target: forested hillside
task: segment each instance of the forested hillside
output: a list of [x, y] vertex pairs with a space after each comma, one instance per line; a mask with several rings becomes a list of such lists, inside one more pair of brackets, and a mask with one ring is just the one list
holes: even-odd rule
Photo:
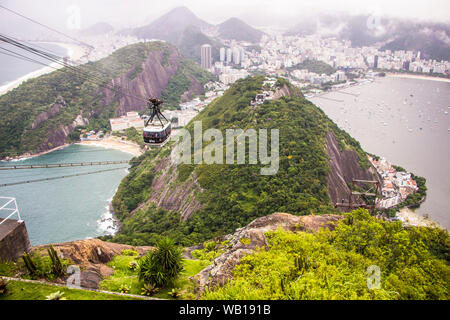
[[[4, 157], [44, 151], [63, 144], [71, 139], [70, 133], [76, 126], [85, 126], [90, 129], [109, 129], [109, 118], [120, 115], [132, 110], [139, 111], [147, 107], [145, 101], [149, 96], [163, 97], [173, 105], [177, 104], [184, 93], [199, 94], [203, 93], [203, 85], [213, 77], [193, 62], [186, 59], [170, 44], [159, 42], [147, 42], [127, 46], [116, 51], [110, 56], [99, 61], [79, 66], [80, 72], [73, 72], [66, 68], [27, 81], [12, 91], [0, 96], [0, 159]], [[169, 84], [171, 90], [165, 90]], [[192, 87], [195, 92], [190, 92]]]
[[424, 300], [449, 300], [450, 269], [448, 265], [450, 242], [449, 234], [443, 229], [419, 227], [404, 227], [401, 222], [387, 222], [371, 217], [367, 210], [360, 209], [346, 215], [337, 225], [334, 230], [324, 229], [317, 233], [301, 231], [293, 232], [280, 229], [266, 233], [268, 244], [268, 250], [260, 250], [243, 258], [233, 271], [233, 278], [222, 287], [208, 288], [202, 298], [206, 299], [237, 300], [245, 299], [250, 300], [356, 300], [360, 299], [367, 300]]
[[[298, 215], [337, 212], [330, 200], [328, 189], [329, 159], [326, 150], [326, 134], [332, 132], [337, 138], [340, 148], [356, 151], [360, 166], [356, 160], [357, 171], [367, 166], [366, 156], [359, 143], [337, 127], [322, 111], [302, 96], [301, 92], [282, 79], [278, 80], [275, 90], [280, 97], [252, 107], [249, 103], [262, 88], [264, 77], [260, 76], [237, 81], [225, 94], [208, 105], [194, 120], [202, 121], [203, 129], [216, 128], [223, 132], [228, 128], [261, 129], [279, 129], [280, 154], [279, 169], [275, 175], [260, 175], [261, 164], [230, 165], [226, 164], [172, 165], [170, 155], [173, 144], [148, 152], [139, 158], [140, 164], [134, 164], [129, 174], [122, 182], [113, 200], [114, 209], [122, 224], [120, 233], [114, 237], [113, 241], [132, 244], [153, 244], [160, 235], [168, 235], [185, 245], [194, 244], [219, 235], [229, 233], [256, 218], [276, 212], [287, 212]], [[186, 128], [192, 133], [193, 127], [192, 121]]]

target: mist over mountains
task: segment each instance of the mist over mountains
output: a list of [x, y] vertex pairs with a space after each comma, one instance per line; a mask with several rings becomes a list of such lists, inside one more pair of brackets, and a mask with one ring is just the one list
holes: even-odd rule
[[358, 15], [354, 16], [341, 14], [339, 15], [321, 15], [304, 19], [285, 34], [292, 35], [305, 35], [319, 34], [325, 37], [334, 37], [345, 40], [350, 40], [353, 46], [361, 46], [378, 45], [381, 50], [407, 50], [420, 51], [423, 59], [450, 60], [450, 24], [427, 22], [416, 22], [411, 20], [365, 15]]

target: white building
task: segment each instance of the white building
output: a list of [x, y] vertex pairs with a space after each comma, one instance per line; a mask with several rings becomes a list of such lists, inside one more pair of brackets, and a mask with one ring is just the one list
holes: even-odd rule
[[120, 118], [116, 118], [110, 119], [111, 130], [114, 131], [120, 131], [133, 127], [137, 129], [145, 127], [144, 126], [144, 120], [140, 118], [139, 114], [136, 112], [127, 112], [127, 116], [121, 116]]

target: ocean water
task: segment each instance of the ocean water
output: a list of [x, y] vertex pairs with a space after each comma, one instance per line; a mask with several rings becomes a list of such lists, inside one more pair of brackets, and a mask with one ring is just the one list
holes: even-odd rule
[[[109, 210], [109, 205], [118, 186], [127, 173], [128, 164], [117, 164], [119, 165], [98, 166], [0, 171], [0, 184], [76, 174], [111, 169], [117, 170], [50, 181], [32, 183], [6, 187], [0, 187], [0, 196], [16, 198], [22, 219], [25, 220], [30, 239], [32, 245], [78, 240], [113, 233], [117, 227]], [[98, 147], [79, 145], [72, 145], [66, 148], [34, 158], [11, 162], [0, 162], [0, 166], [16, 164], [31, 164], [81, 162], [119, 160], [128, 160], [132, 158], [131, 154], [115, 150]], [[5, 213], [0, 213], [3, 218]]]
[[442, 226], [450, 228], [450, 83], [446, 82], [427, 80], [387, 77], [378, 79], [373, 83], [344, 89], [343, 92], [333, 92], [321, 97], [309, 99], [319, 107], [334, 121], [360, 142], [365, 151], [385, 157], [389, 161], [427, 179], [427, 199], [416, 212], [423, 216], [427, 215]]
[[[0, 87], [18, 79], [30, 73], [38, 70], [44, 68], [44, 66], [30, 61], [26, 61], [3, 54], [4, 53], [10, 54], [10, 52], [6, 52], [0, 49]], [[67, 49], [59, 45], [47, 43], [36, 43], [32, 42], [27, 44], [38, 49], [55, 54], [60, 57], [63, 57], [67, 55]], [[46, 64], [50, 64], [51, 61], [44, 59], [8, 44], [2, 44], [2, 48], [15, 52]]]

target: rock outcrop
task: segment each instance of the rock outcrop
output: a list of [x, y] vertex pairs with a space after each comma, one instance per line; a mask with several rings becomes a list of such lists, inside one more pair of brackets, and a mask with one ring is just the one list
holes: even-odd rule
[[37, 115], [32, 125], [32, 130], [38, 128], [40, 124], [55, 116], [61, 109], [66, 107], [66, 103], [62, 97], [58, 97], [57, 101], [53, 105], [48, 111], [41, 112], [41, 113]]
[[[57, 244], [53, 244], [54, 249], [57, 251], [60, 258], [68, 259], [69, 260], [80, 268], [81, 272], [80, 276], [81, 280], [81, 287], [97, 289], [99, 284], [103, 279], [112, 275], [114, 270], [106, 265], [116, 255], [121, 254], [123, 250], [130, 249], [137, 251], [141, 256], [153, 248], [151, 247], [142, 246], [140, 247], [134, 247], [127, 245], [101, 241], [98, 239], [88, 239]], [[37, 252], [46, 251], [50, 245], [40, 245], [32, 248], [32, 251]], [[61, 281], [65, 281], [65, 279], [61, 279]]]
[[176, 164], [172, 163], [170, 156], [160, 160], [154, 169], [154, 172], [159, 174], [152, 180], [151, 193], [149, 199], [145, 202], [139, 205], [136, 209], [131, 212], [132, 216], [137, 210], [144, 208], [151, 203], [155, 203], [159, 207], [169, 210], [181, 212], [180, 213], [181, 220], [184, 221], [192, 216], [194, 212], [202, 208], [201, 203], [194, 196], [196, 192], [201, 192], [203, 191], [197, 182], [195, 176], [192, 176], [183, 182], [177, 181], [178, 174], [176, 168]]
[[285, 213], [275, 213], [271, 215], [258, 218], [253, 221], [245, 227], [236, 230], [233, 234], [223, 237], [220, 241], [229, 241], [228, 249], [213, 261], [211, 265], [192, 278], [198, 283], [198, 292], [201, 293], [205, 287], [212, 287], [220, 285], [232, 278], [233, 268], [239, 264], [242, 257], [252, 253], [258, 248], [263, 248], [267, 249], [269, 247], [265, 233], [276, 230], [280, 227], [285, 230], [294, 232], [299, 231], [316, 232], [321, 228], [326, 228], [333, 230], [336, 223], [344, 216], [338, 215], [297, 216]]
[[[330, 167], [328, 179], [328, 190], [331, 202], [333, 203], [342, 202], [343, 198], [348, 204], [349, 195], [352, 193], [349, 187], [352, 183], [353, 179], [368, 180], [376, 179], [381, 182], [379, 176], [372, 167], [365, 169], [361, 168], [358, 161], [358, 156], [354, 150], [340, 150], [336, 135], [332, 132], [328, 132], [326, 136], [327, 143], [326, 144], [326, 151], [329, 157], [329, 165]], [[352, 198], [352, 202], [356, 200]]]

